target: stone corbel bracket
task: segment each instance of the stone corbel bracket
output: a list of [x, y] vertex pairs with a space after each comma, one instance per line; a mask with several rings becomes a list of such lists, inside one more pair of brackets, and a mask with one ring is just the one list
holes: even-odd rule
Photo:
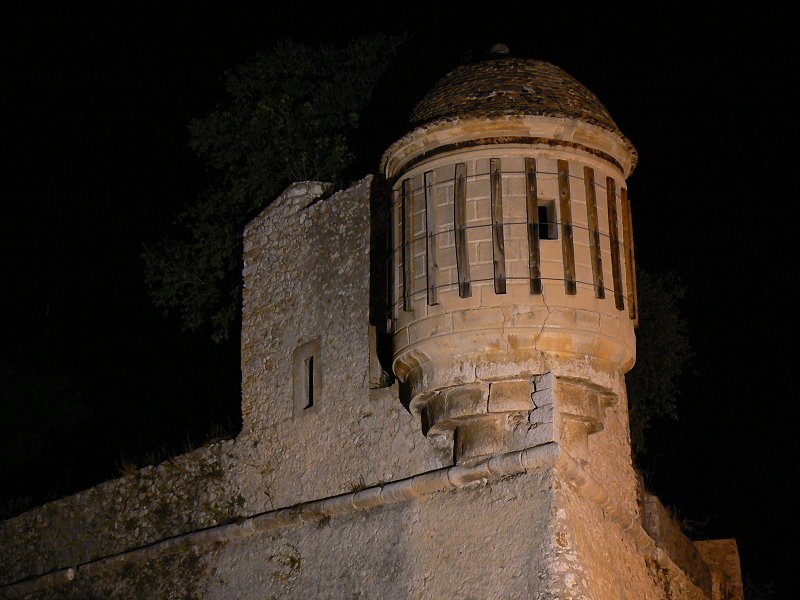
[[454, 458], [457, 463], [467, 465], [487, 456], [534, 446], [552, 441], [560, 441], [582, 464], [589, 461], [588, 439], [590, 435], [604, 430], [605, 409], [617, 403], [617, 394], [609, 389], [583, 379], [557, 376], [552, 373], [525, 378], [490, 381], [476, 381], [434, 391], [415, 407], [419, 413], [423, 433], [431, 439], [452, 437], [454, 446]]
[[616, 404], [619, 396], [610, 390], [580, 379], [564, 377], [555, 377], [555, 396], [559, 421], [557, 429], [558, 440], [565, 444], [575, 458], [584, 464], [589, 461], [589, 436], [604, 430], [606, 409]]

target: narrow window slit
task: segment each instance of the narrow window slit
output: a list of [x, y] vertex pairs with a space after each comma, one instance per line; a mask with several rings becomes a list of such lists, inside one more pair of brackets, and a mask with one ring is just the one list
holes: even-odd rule
[[540, 200], [537, 209], [539, 219], [538, 222], [539, 240], [558, 240], [558, 227], [556, 206], [554, 200]]
[[293, 353], [292, 362], [293, 417], [298, 418], [316, 413], [324, 402], [324, 377], [320, 337], [297, 347]]
[[314, 406], [314, 356], [312, 355], [305, 359], [306, 383], [305, 387], [306, 395], [306, 404], [304, 409], [308, 409]]

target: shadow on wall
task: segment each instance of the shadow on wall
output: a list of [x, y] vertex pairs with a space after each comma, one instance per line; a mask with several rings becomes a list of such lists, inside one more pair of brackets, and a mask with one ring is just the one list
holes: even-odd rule
[[[390, 387], [395, 379], [392, 368], [391, 303], [392, 278], [391, 259], [391, 187], [382, 175], [378, 174], [372, 177], [370, 196], [370, 298], [369, 316], [371, 352], [370, 377], [370, 388]], [[408, 409], [411, 396], [402, 384], [400, 390], [402, 404]]]

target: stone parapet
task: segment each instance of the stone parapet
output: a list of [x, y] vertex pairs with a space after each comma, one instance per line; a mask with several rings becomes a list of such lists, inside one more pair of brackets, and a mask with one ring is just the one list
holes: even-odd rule
[[744, 600], [742, 577], [738, 549], [735, 539], [720, 539], [714, 540], [697, 541], [693, 543], [708, 566], [711, 577], [711, 589], [710, 600]]
[[712, 581], [709, 567], [704, 560], [702, 554], [681, 530], [679, 525], [672, 514], [665, 508], [657, 497], [651, 494], [645, 493], [643, 497], [642, 523], [645, 530], [659, 548], [663, 549], [675, 564], [679, 566], [708, 597], [712, 599]]
[[154, 467], [147, 467], [127, 476], [101, 484], [78, 494], [49, 503], [9, 520], [0, 522], [0, 582], [5, 584], [19, 579], [85, 563], [159, 541], [165, 538], [228, 522], [244, 514], [244, 500], [233, 481], [237, 459], [233, 441], [223, 441], [174, 458]]
[[[498, 455], [469, 466], [451, 466], [382, 485], [267, 512], [156, 541], [116, 554], [64, 565], [48, 573], [28, 572], [30, 579], [0, 588], [0, 596], [10, 598], [77, 598], [102, 594], [117, 596], [223, 597], [259, 598], [267, 591], [288, 598], [320, 597], [319, 577], [328, 572], [335, 578], [352, 570], [341, 568], [355, 560], [365, 575], [358, 583], [331, 581], [332, 589], [361, 590], [370, 597], [416, 598], [479, 592], [489, 597], [534, 596], [548, 593], [557, 598], [614, 598], [626, 596], [656, 600], [671, 598], [709, 600], [642, 528], [639, 520], [555, 442]], [[468, 560], [478, 577], [453, 577], [453, 560]], [[388, 582], [382, 561], [392, 565]], [[331, 553], [337, 556], [335, 564], [325, 565]]]

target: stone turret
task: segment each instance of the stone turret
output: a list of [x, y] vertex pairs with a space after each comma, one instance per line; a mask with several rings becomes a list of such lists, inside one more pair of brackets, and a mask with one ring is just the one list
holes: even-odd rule
[[[466, 464], [480, 457], [534, 445], [545, 423], [577, 458], [586, 459], [588, 435], [603, 429], [603, 409], [616, 403], [624, 387], [622, 376], [634, 363], [637, 314], [631, 220], [626, 181], [636, 163], [636, 152], [597, 97], [557, 66], [541, 61], [499, 56], [450, 71], [418, 104], [411, 115], [412, 130], [385, 151], [381, 170], [392, 185], [393, 283], [390, 301], [393, 342], [393, 370], [406, 387], [411, 405], [428, 437], [453, 441], [455, 461]], [[550, 406], [555, 395], [560, 403], [555, 420]]]
[[419, 103], [412, 116], [412, 131], [387, 150], [382, 166], [393, 187], [393, 283], [390, 294], [394, 370], [404, 385], [382, 387], [379, 339], [371, 335], [385, 278], [378, 202], [385, 200], [384, 187], [370, 177], [331, 195], [316, 182], [295, 182], [245, 228], [242, 358], [243, 430], [236, 439], [216, 443], [0, 523], [0, 597], [168, 597], [239, 598], [498, 598], [742, 600], [741, 577], [735, 540], [689, 541], [657, 498], [641, 490], [631, 462], [624, 374], [635, 360], [636, 301], [630, 215], [625, 180], [635, 164], [635, 151], [597, 99], [564, 71], [544, 62], [498, 57], [452, 71]]

